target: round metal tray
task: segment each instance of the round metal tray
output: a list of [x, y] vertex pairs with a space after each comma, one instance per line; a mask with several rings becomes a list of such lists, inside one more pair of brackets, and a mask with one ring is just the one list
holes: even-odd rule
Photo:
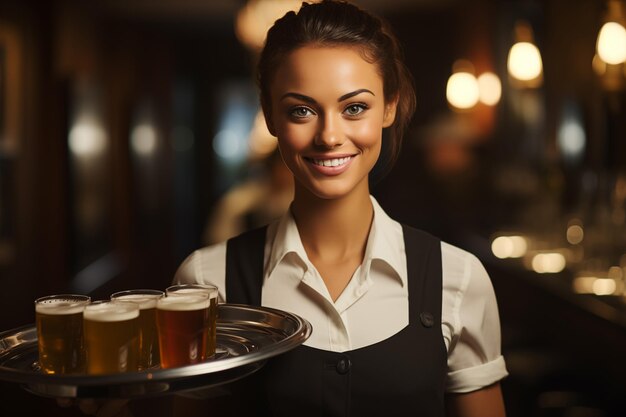
[[233, 304], [220, 304], [218, 310], [217, 333], [217, 349], [215, 358], [199, 364], [167, 369], [105, 375], [50, 375], [40, 372], [38, 364], [37, 337], [36, 328], [32, 325], [0, 333], [0, 380], [17, 383], [34, 394], [50, 397], [91, 398], [137, 398], [214, 387], [242, 378], [260, 369], [269, 358], [286, 352], [300, 345], [310, 336], [311, 326], [309, 322], [293, 314], [275, 309]]

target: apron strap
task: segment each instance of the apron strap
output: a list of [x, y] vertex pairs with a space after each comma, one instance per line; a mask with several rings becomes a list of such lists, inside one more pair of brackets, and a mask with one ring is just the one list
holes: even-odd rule
[[442, 292], [442, 270], [441, 241], [428, 233], [402, 224], [407, 264], [409, 307], [409, 316], [413, 321], [419, 317], [422, 326], [431, 327], [436, 323], [440, 326], [441, 320]]
[[261, 306], [261, 296], [263, 276], [264, 254], [267, 226], [265, 226], [241, 234], [227, 241], [226, 260], [226, 272], [225, 287], [226, 298], [228, 303], [246, 304], [256, 306]]

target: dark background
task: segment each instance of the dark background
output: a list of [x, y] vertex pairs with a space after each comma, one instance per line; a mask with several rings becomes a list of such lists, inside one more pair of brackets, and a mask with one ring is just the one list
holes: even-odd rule
[[[510, 375], [502, 384], [509, 416], [621, 416], [626, 406], [626, 316], [624, 287], [611, 296], [581, 295], [570, 290], [577, 265], [551, 275], [533, 273], [521, 261], [497, 259], [490, 251], [491, 238], [501, 231], [519, 231], [543, 237], [561, 233], [571, 218], [582, 219], [591, 238], [584, 265], [618, 266], [626, 270], [626, 229], [623, 218], [626, 159], [626, 116], [622, 75], [614, 86], [591, 70], [596, 38], [607, 11], [607, 2], [595, 0], [493, 1], [356, 1], [388, 19], [401, 40], [416, 87], [418, 106], [398, 162], [392, 171], [373, 186], [373, 194], [393, 218], [428, 231], [479, 256], [492, 276], [501, 314], [503, 349]], [[223, 193], [255, 172], [244, 161], [229, 165], [220, 160], [212, 148], [230, 95], [241, 91], [255, 107], [253, 78], [255, 55], [236, 38], [232, 22], [243, 1], [144, 1], [138, 0], [68, 1], [0, 0], [0, 306], [0, 331], [34, 323], [33, 300], [40, 296], [68, 291], [89, 293], [94, 299], [105, 298], [113, 291], [137, 287], [164, 288], [169, 284], [178, 265], [188, 253], [204, 244], [203, 235], [209, 216]], [[471, 60], [477, 73], [494, 71], [502, 81], [502, 98], [495, 108], [480, 104], [470, 111], [454, 112], [447, 103], [444, 91], [455, 61], [460, 58]], [[530, 23], [544, 62], [543, 82], [537, 89], [518, 89], [511, 83], [506, 71], [507, 52], [514, 40], [514, 24], [521, 19]], [[77, 411], [58, 408], [53, 401], [33, 396], [11, 384], [0, 382], [0, 415], [72, 415]], [[106, 149], [100, 156], [80, 158], [70, 148], [73, 123], [84, 108], [95, 108], [106, 136]], [[579, 113], [587, 139], [585, 150], [576, 159], [565, 158], [556, 141], [564, 110], [573, 106]], [[157, 131], [157, 147], [147, 158], [137, 154], [131, 146], [131, 130], [146, 116]], [[167, 397], [133, 403], [135, 415], [170, 415], [174, 407]], [[179, 136], [181, 127], [192, 134], [192, 143]]]

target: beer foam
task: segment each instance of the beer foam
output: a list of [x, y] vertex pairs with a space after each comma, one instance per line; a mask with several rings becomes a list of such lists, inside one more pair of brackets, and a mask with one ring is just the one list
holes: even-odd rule
[[204, 309], [209, 307], [211, 301], [204, 295], [195, 294], [181, 294], [174, 296], [167, 296], [157, 301], [157, 309], [172, 311], [188, 311]]
[[155, 308], [158, 300], [161, 296], [160, 295], [140, 294], [128, 294], [120, 296], [111, 299], [117, 302], [131, 302], [139, 305], [140, 309], [143, 310], [153, 308]]
[[217, 289], [209, 288], [195, 287], [197, 288], [182, 288], [174, 290], [168, 292], [168, 296], [184, 296], [196, 294], [206, 294], [210, 298], [218, 298], [218, 293]]
[[125, 303], [103, 302], [104, 303], [93, 304], [89, 305], [84, 311], [84, 319], [87, 320], [103, 322], [110, 322], [130, 320], [139, 316], [139, 309], [134, 307], [136, 305], [129, 303]]
[[37, 313], [51, 315], [63, 315], [76, 314], [82, 312], [87, 304], [86, 302], [81, 302], [81, 301], [69, 298], [56, 298], [54, 299], [50, 299], [35, 303], [35, 309]]

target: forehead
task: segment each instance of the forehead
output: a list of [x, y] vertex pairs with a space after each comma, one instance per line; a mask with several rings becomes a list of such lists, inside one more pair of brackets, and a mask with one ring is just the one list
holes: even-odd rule
[[326, 91], [333, 90], [343, 93], [366, 87], [371, 90], [377, 95], [382, 95], [383, 82], [378, 72], [377, 66], [365, 60], [362, 56], [358, 48], [342, 46], [306, 46], [297, 49], [287, 54], [277, 67], [272, 85], [272, 95], [295, 90], [300, 93], [307, 94], [314, 97], [316, 91], [322, 94]]

